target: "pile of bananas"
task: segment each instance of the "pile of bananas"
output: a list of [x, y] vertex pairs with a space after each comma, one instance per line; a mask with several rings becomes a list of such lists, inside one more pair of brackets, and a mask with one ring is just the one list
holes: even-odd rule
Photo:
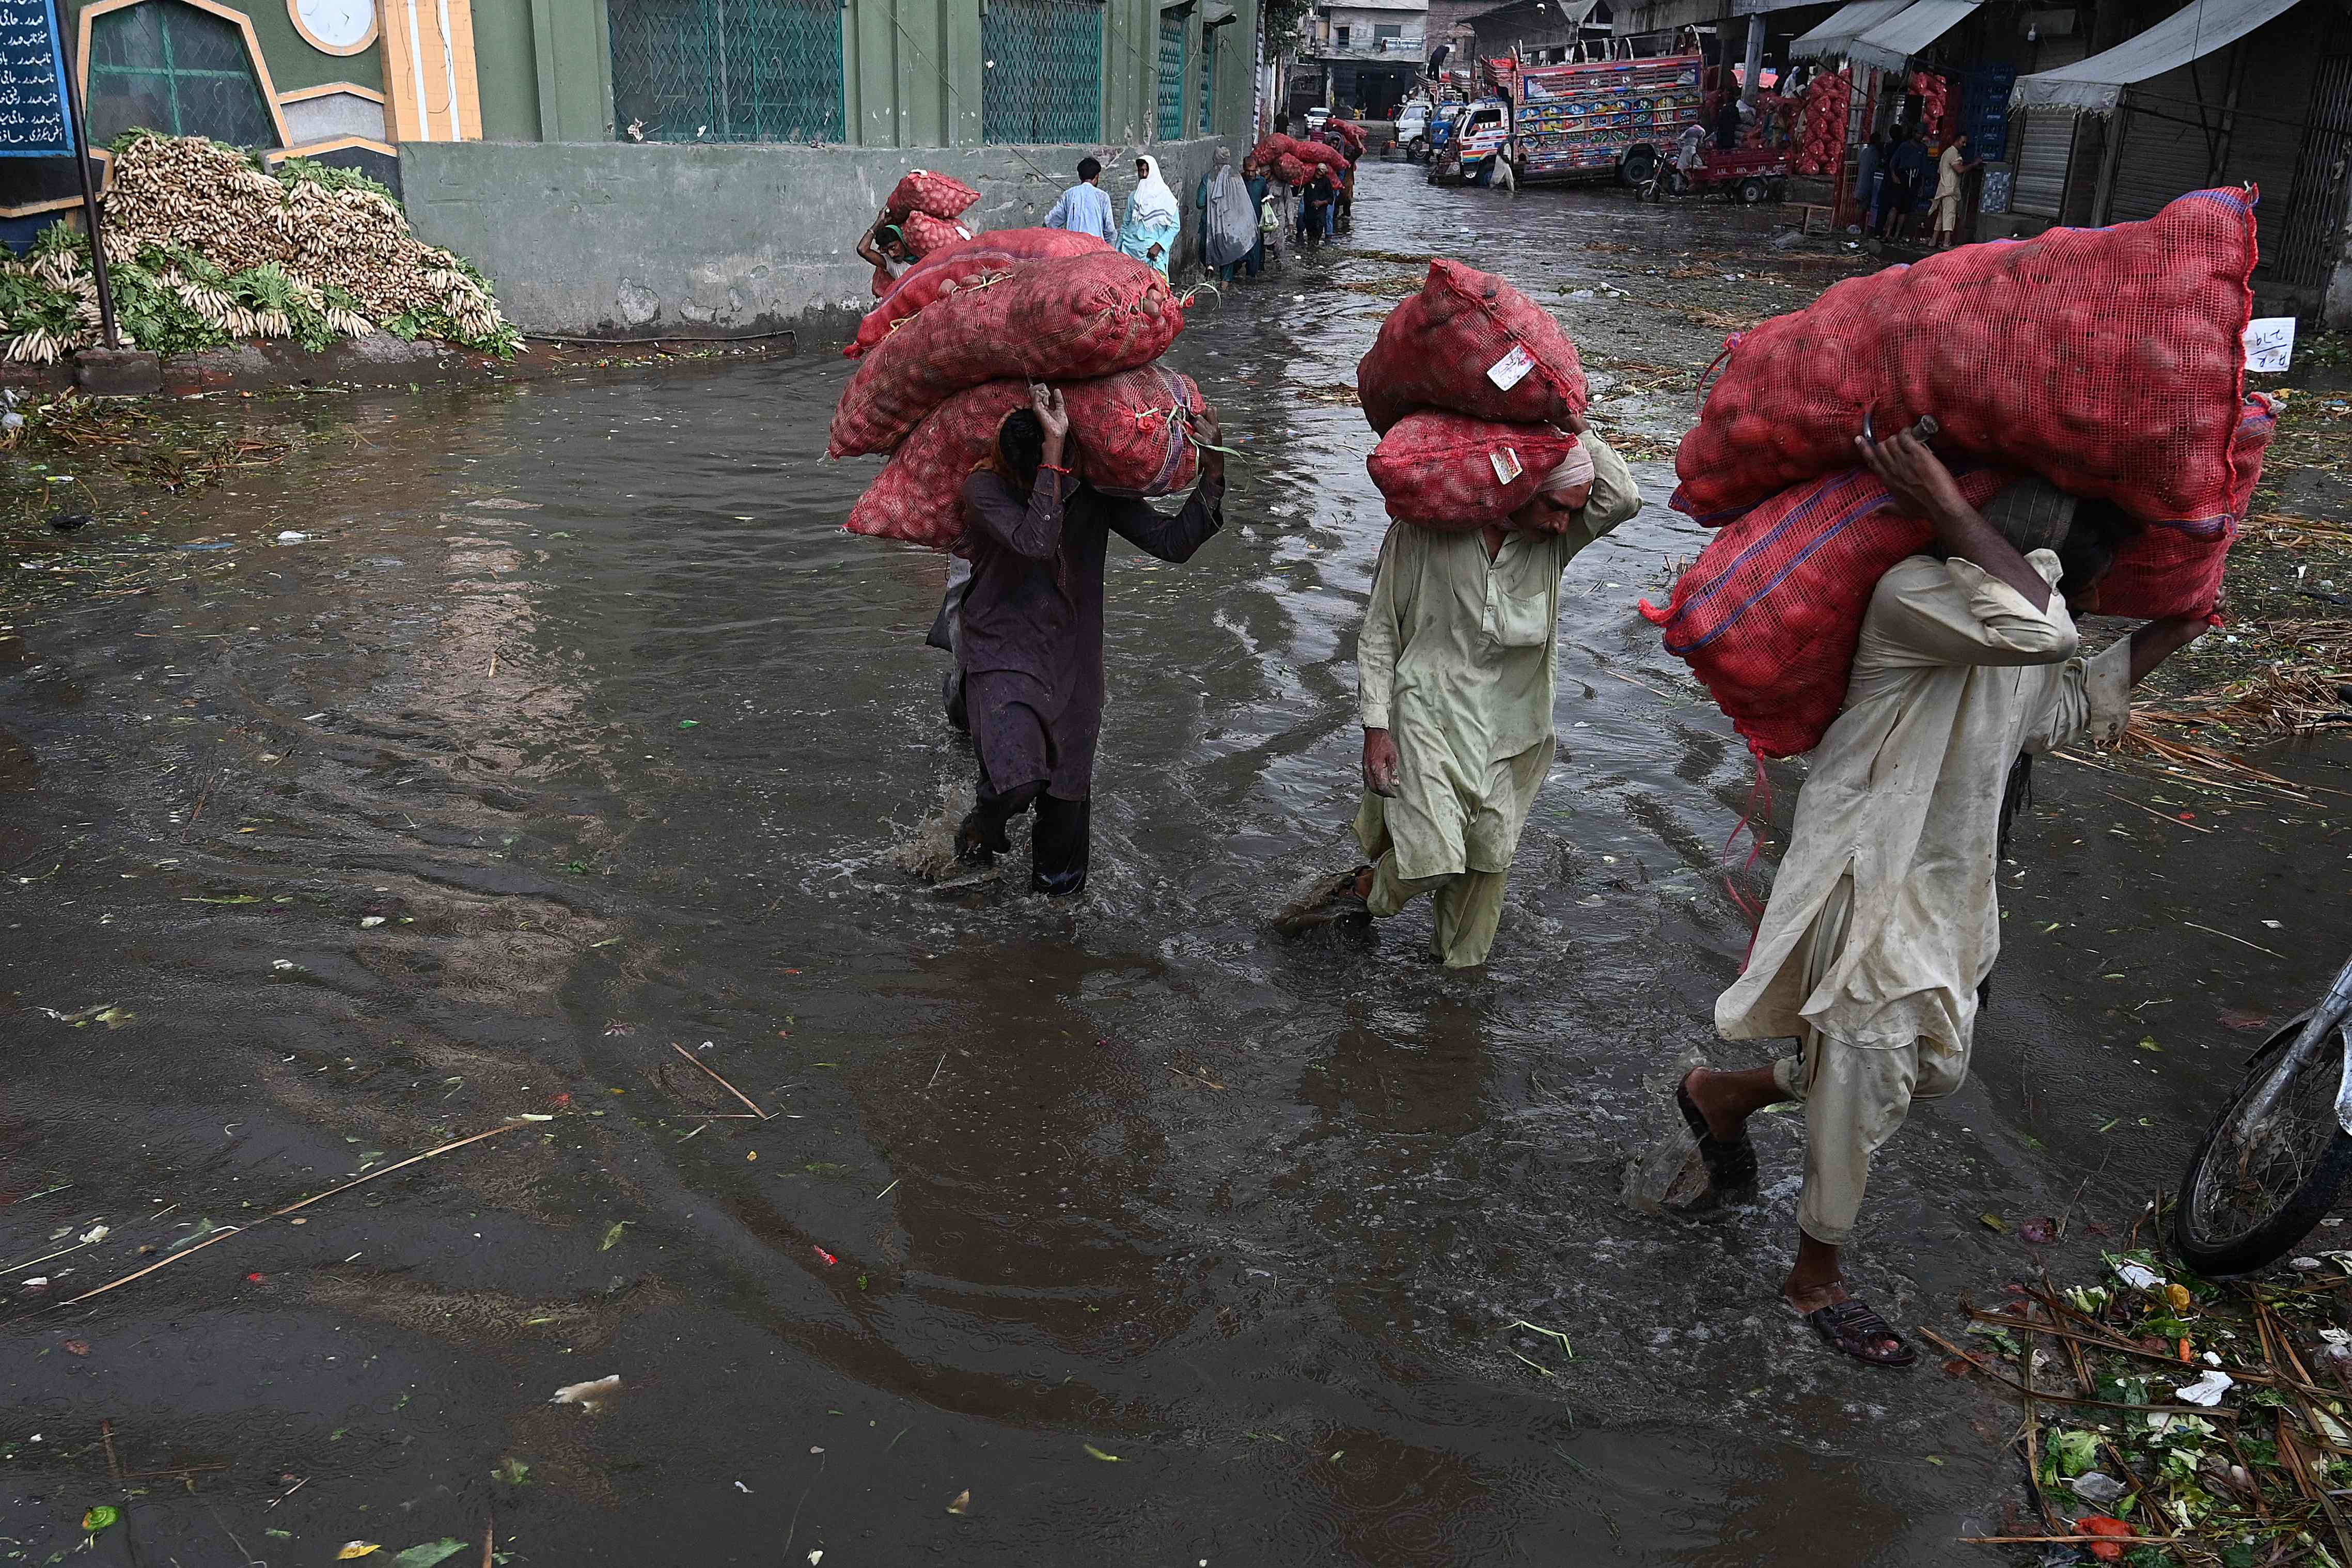
[[[361, 174], [292, 157], [270, 173], [249, 153], [201, 138], [175, 138], [134, 130], [113, 143], [113, 172], [104, 206], [107, 255], [119, 328], [135, 346], [168, 353], [185, 353], [253, 337], [292, 338], [315, 350], [380, 329], [406, 339], [430, 337], [508, 358], [520, 344], [520, 332], [502, 318], [487, 280], [459, 256], [416, 240], [391, 192]], [[58, 223], [43, 231], [26, 258], [0, 259], [0, 342], [8, 360], [47, 363], [98, 342], [99, 316], [88, 238]]]

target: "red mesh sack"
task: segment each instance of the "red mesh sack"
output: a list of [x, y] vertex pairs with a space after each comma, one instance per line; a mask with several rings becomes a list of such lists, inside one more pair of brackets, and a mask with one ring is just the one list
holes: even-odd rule
[[2207, 614], [2219, 600], [2227, 550], [2238, 535], [2260, 478], [2263, 451], [2275, 430], [2275, 416], [2267, 402], [2249, 397], [2232, 442], [2238, 484], [2230, 515], [2211, 523], [2157, 522], [2118, 552], [2110, 572], [2095, 586], [2084, 607], [2087, 613], [2147, 619]]
[[[965, 478], [984, 456], [1005, 414], [1029, 401], [1025, 379], [987, 383], [950, 397], [916, 426], [854, 507], [845, 525], [849, 531], [944, 549], [953, 546], [963, 530], [959, 492]], [[1197, 477], [1197, 453], [1185, 425], [1188, 413], [1207, 406], [1192, 379], [1156, 364], [1100, 379], [1062, 384], [1083, 475], [1093, 486], [1113, 495], [1156, 496], [1189, 489]]]
[[918, 169], [909, 172], [896, 184], [883, 208], [890, 222], [903, 223], [910, 215], [922, 214], [940, 220], [953, 221], [981, 199], [978, 192], [945, 174]]
[[1463, 530], [1500, 522], [1528, 502], [1542, 481], [1580, 445], [1577, 436], [1547, 425], [1507, 425], [1435, 410], [1420, 410], [1400, 418], [1382, 437], [1366, 464], [1394, 520], [1445, 530]]
[[1504, 280], [1450, 259], [1433, 259], [1423, 289], [1402, 301], [1382, 324], [1372, 348], [1359, 363], [1356, 385], [1371, 427], [1383, 433], [1415, 407], [1433, 407], [1489, 420], [1517, 424], [1566, 423], [1586, 407], [1586, 384], [1576, 352], [1554, 319]]
[[971, 231], [963, 225], [919, 212], [907, 216], [899, 226], [908, 248], [918, 258], [925, 258], [973, 238]]
[[1272, 166], [1280, 183], [1294, 189], [1303, 186], [1311, 179], [1310, 166], [1286, 153], [1275, 159]]
[[[1864, 613], [1878, 581], [1889, 568], [1933, 541], [1931, 522], [1894, 510], [1888, 492], [1867, 470], [1858, 468], [1816, 479], [1774, 496], [1714, 534], [1695, 563], [1683, 573], [1664, 609], [1643, 600], [1640, 613], [1661, 628], [1667, 650], [1688, 662], [1741, 735], [1764, 757], [1797, 756], [1816, 745], [1843, 706]], [[1978, 468], [1958, 478], [1969, 504], [1981, 506], [2015, 477], [2009, 471]]]
[[836, 457], [889, 451], [931, 409], [958, 391], [992, 380], [1016, 377], [1058, 381], [1091, 379], [1147, 363], [1162, 353], [1183, 326], [1181, 308], [1163, 277], [1148, 264], [1114, 252], [1100, 252], [1019, 268], [997, 281], [942, 297], [902, 325], [863, 357], [842, 395], [831, 425], [828, 454]]
[[2252, 192], [2213, 189], [2179, 197], [2152, 219], [2095, 230], [2055, 228], [2031, 241], [1974, 245], [1834, 285], [1807, 310], [1770, 320], [1727, 342], [1729, 363], [1677, 454], [1675, 507], [1711, 525], [1806, 480], [1849, 468], [1866, 410], [1880, 431], [1906, 428], [1928, 413], [1942, 424], [1941, 446], [2033, 472], [2071, 494], [2112, 500], [2148, 521], [2210, 526], [2230, 514], [2239, 482], [2234, 448], [2256, 247]]
[[1099, 236], [1054, 228], [1037, 227], [992, 231], [929, 253], [898, 278], [896, 285], [862, 321], [856, 340], [843, 350], [845, 357], [860, 358], [898, 324], [938, 299], [987, 277], [1006, 272], [1024, 262], [1073, 256], [1111, 248]]

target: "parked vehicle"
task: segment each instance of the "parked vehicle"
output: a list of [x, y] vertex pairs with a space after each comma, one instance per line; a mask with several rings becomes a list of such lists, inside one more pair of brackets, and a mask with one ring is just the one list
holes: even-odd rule
[[1408, 161], [1418, 161], [1427, 153], [1431, 115], [1430, 105], [1417, 102], [1403, 105], [1394, 124], [1394, 142], [1403, 149]]
[[2257, 1272], [2294, 1248], [2329, 1212], [2352, 1163], [2352, 963], [2347, 963], [2315, 1008], [2280, 1024], [2252, 1055], [2238, 1089], [2214, 1117], [2186, 1170], [2172, 1216], [2175, 1244], [2189, 1266], [2207, 1277]]
[[1709, 147], [1704, 150], [1697, 168], [1685, 172], [1668, 159], [1658, 163], [1656, 176], [1643, 184], [1644, 195], [1676, 195], [1721, 190], [1746, 205], [1782, 198], [1791, 169], [1791, 148], [1744, 148], [1728, 151]]
[[1453, 126], [1442, 148], [1433, 154], [1427, 177], [1432, 184], [1458, 184], [1475, 176], [1480, 165], [1505, 147], [1510, 137], [1510, 105], [1501, 98], [1486, 98], [1467, 104]]
[[1320, 132], [1329, 119], [1331, 111], [1328, 107], [1317, 106], [1307, 110], [1306, 115], [1306, 125], [1310, 135]]
[[1521, 161], [1516, 167], [1521, 181], [1605, 178], [1639, 188], [1670, 160], [1675, 138], [1685, 125], [1699, 121], [1701, 56], [1688, 55], [1523, 68], [1507, 59], [1491, 62], [1507, 104]]

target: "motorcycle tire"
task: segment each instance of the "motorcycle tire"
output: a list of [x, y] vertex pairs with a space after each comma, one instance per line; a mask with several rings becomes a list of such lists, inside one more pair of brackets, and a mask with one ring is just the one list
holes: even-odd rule
[[1760, 204], [1765, 198], [1767, 193], [1764, 182], [1752, 176], [1742, 181], [1737, 188], [1738, 200], [1743, 205], [1753, 205]]
[[[2226, 1137], [2247, 1101], [2270, 1079], [2274, 1063], [2312, 1016], [2307, 1010], [2278, 1029], [2256, 1054], [2229, 1101], [2213, 1119], [2185, 1170], [2172, 1216], [2173, 1244], [2181, 1259], [2202, 1277], [2216, 1278], [2250, 1274], [2268, 1267], [2300, 1243], [2326, 1216], [2352, 1165], [2352, 1137], [2332, 1124], [2321, 1147], [2305, 1162], [2295, 1185], [2257, 1222], [2222, 1233], [2209, 1225], [2200, 1197], [2220, 1173], [2208, 1171], [2209, 1164], [2228, 1159], [2241, 1141]], [[2304, 1074], [2323, 1090], [2331, 1123], [2335, 1087], [2340, 1079], [2343, 1054], [2341, 1026], [2336, 1038], [2324, 1044], [2305, 1068]]]

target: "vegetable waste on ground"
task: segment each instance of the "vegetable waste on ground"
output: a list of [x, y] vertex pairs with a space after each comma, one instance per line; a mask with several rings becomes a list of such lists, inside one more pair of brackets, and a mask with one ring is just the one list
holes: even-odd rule
[[[404, 339], [435, 338], [506, 358], [520, 347], [520, 331], [502, 318], [487, 279], [462, 257], [415, 239], [391, 190], [363, 174], [300, 158], [287, 158], [273, 174], [246, 151], [196, 137], [170, 137], [135, 129], [112, 142], [113, 171], [104, 203], [107, 256], [120, 331], [130, 345], [166, 353], [192, 353], [247, 338], [289, 338], [314, 351], [379, 330]], [[61, 223], [42, 230], [26, 257], [0, 260], [0, 340], [10, 361], [48, 364], [98, 342], [100, 321], [89, 238]]]

